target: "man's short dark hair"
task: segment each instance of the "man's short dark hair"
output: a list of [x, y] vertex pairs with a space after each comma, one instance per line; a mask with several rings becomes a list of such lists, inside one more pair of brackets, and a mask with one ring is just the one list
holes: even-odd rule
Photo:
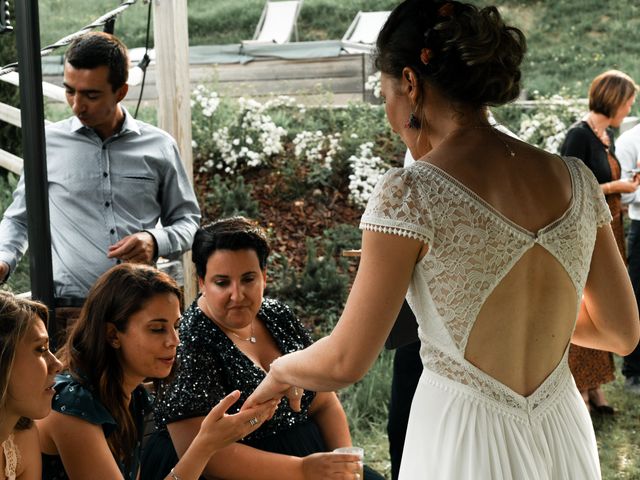
[[65, 61], [76, 69], [93, 69], [103, 66], [107, 66], [109, 70], [108, 80], [111, 85], [114, 92], [125, 84], [128, 78], [128, 68], [129, 60], [126, 46], [116, 36], [101, 32], [91, 32], [74, 39], [65, 54]]

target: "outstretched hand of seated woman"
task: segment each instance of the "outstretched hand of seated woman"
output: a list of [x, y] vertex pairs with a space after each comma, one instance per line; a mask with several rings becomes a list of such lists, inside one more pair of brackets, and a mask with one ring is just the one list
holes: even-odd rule
[[212, 409], [202, 422], [197, 436], [202, 436], [202, 440], [214, 450], [223, 448], [251, 433], [258, 428], [267, 420], [273, 416], [278, 404], [277, 400], [268, 401], [256, 404], [251, 408], [245, 408], [236, 414], [230, 414], [224, 413], [240, 398], [240, 392], [236, 390], [225, 397]]
[[274, 378], [270, 371], [265, 377], [260, 384], [248, 398], [240, 410], [243, 411], [249, 409], [268, 401], [274, 400], [278, 401], [284, 397], [287, 397], [290, 406], [292, 410], [299, 412], [301, 408], [301, 399], [304, 392], [302, 388], [279, 382]]

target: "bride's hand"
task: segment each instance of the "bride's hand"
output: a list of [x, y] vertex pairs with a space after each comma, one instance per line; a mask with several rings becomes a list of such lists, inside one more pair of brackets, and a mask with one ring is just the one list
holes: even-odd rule
[[299, 412], [301, 408], [301, 401], [303, 392], [302, 388], [279, 382], [274, 379], [272, 374], [269, 372], [260, 384], [248, 398], [240, 410], [244, 410], [266, 402], [273, 399], [280, 399], [287, 396], [290, 407], [293, 411]]

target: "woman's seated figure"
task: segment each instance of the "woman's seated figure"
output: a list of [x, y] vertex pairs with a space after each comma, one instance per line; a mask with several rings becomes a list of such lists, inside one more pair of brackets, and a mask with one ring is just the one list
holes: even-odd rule
[[[38, 422], [43, 465], [42, 480], [123, 480], [147, 480], [140, 474], [139, 467], [145, 417], [151, 410], [152, 399], [142, 384], [145, 379], [163, 379], [173, 371], [178, 342], [177, 325], [180, 318], [181, 291], [172, 278], [150, 266], [126, 263], [113, 267], [100, 277], [89, 293], [78, 320], [74, 325], [64, 346], [59, 353], [65, 371], [56, 377], [51, 414]], [[251, 413], [228, 416], [223, 413], [238, 399], [239, 392], [230, 392], [230, 396], [211, 403], [212, 408], [203, 412], [206, 417], [189, 450], [178, 463], [171, 464], [167, 479], [196, 480], [213, 451], [251, 432], [274, 411], [276, 405], [262, 407]]]
[[41, 474], [41, 464], [39, 443], [37, 430], [33, 425], [33, 420], [47, 416], [51, 409], [51, 400], [54, 394], [53, 385], [55, 375], [60, 371], [61, 365], [49, 349], [49, 340], [45, 323], [48, 319], [48, 311], [46, 306], [40, 303], [19, 298], [6, 291], [0, 291], [0, 478], [10, 480], [28, 480], [39, 479]]
[[[213, 404], [233, 390], [241, 390], [241, 397], [231, 410], [239, 409], [246, 399], [265, 376], [272, 361], [284, 354], [302, 349], [312, 344], [309, 334], [290, 309], [279, 300], [263, 297], [267, 276], [266, 266], [269, 249], [263, 230], [246, 218], [236, 217], [217, 221], [197, 230], [192, 251], [201, 294], [185, 312], [180, 325], [182, 343], [178, 349], [179, 367], [174, 380], [163, 382], [154, 414], [156, 422], [162, 431], [166, 427], [177, 452], [181, 456], [197, 431], [204, 415]], [[243, 439], [213, 455], [204, 472], [205, 478], [228, 479], [311, 479], [358, 478], [359, 464], [357, 456], [331, 453], [332, 449], [352, 445], [346, 416], [335, 392], [317, 393], [291, 387], [290, 398], [302, 395], [300, 412], [293, 411], [286, 400], [280, 403], [274, 416], [258, 429]], [[163, 449], [158, 447], [159, 442], [168, 442], [166, 430], [153, 440], [143, 463], [143, 477], [160, 479], [163, 471], [151, 473], [146, 467], [155, 468], [162, 463]], [[365, 467], [365, 478], [383, 478]]]

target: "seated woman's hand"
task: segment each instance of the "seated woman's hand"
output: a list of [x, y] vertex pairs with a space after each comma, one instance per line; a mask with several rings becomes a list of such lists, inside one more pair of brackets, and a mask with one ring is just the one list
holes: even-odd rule
[[357, 455], [337, 453], [327, 453], [323, 452], [310, 455], [303, 458], [302, 463], [303, 475], [305, 480], [342, 479], [347, 479], [352, 480], [358, 478], [357, 474], [361, 472], [362, 466], [360, 459]]
[[265, 421], [272, 417], [277, 407], [278, 401], [274, 400], [255, 405], [236, 414], [228, 414], [224, 413], [240, 398], [240, 392], [236, 390], [225, 397], [214, 407], [204, 419], [198, 433], [204, 444], [209, 446], [214, 451], [221, 449], [242, 438], [259, 428]]
[[279, 382], [274, 379], [273, 375], [269, 372], [258, 386], [245, 402], [241, 409], [241, 412], [267, 401], [274, 400], [278, 401], [284, 397], [288, 398], [289, 404], [292, 410], [299, 412], [301, 408], [301, 401], [303, 389]]

